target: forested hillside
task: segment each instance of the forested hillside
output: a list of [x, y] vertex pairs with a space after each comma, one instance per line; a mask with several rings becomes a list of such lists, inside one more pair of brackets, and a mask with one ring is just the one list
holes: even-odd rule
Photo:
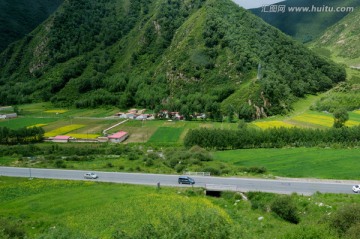
[[271, 12], [269, 8], [263, 9], [262, 7], [250, 10], [255, 14], [260, 17], [268, 23], [283, 31], [285, 33], [293, 37], [302, 42], [310, 42], [323, 34], [326, 29], [339, 21], [350, 12], [335, 12], [325, 11], [319, 12], [289, 11], [288, 7], [310, 7], [310, 9], [314, 6], [319, 8], [324, 7], [346, 7], [356, 7], [360, 6], [360, 1], [356, 0], [316, 0], [318, 1], [310, 0], [288, 0], [275, 4], [278, 5], [285, 5], [286, 9], [285, 12]]
[[121, 108], [133, 106], [179, 111], [186, 115], [196, 112], [208, 112], [215, 120], [221, 111], [232, 111], [244, 118], [262, 117], [289, 111], [292, 103], [296, 98], [326, 90], [338, 82], [345, 80], [345, 72], [343, 68], [314, 54], [305, 47], [229, 0], [101, 0], [97, 1], [81, 0], [70, 0], [65, 2], [56, 13], [34, 31], [19, 42], [6, 49], [0, 56], [0, 104], [15, 104], [38, 101], [51, 101], [57, 105], [83, 107], [95, 107], [101, 105], [115, 105]]
[[41, 23], [49, 17], [49, 15], [53, 13], [64, 0], [2, 0], [0, 3], [0, 52], [4, 50], [9, 44], [15, 41], [20, 39], [33, 30]]
[[336, 24], [326, 30], [324, 34], [310, 45], [314, 48], [324, 48], [328, 50], [331, 55], [332, 53], [334, 57], [339, 57], [344, 58], [349, 60], [349, 66], [357, 67], [360, 68], [360, 48], [359, 44], [360, 36], [360, 9], [358, 9], [347, 16]]

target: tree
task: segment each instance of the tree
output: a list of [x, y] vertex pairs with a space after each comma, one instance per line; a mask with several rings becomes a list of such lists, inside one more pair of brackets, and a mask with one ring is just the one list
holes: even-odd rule
[[344, 126], [346, 122], [349, 118], [349, 115], [346, 109], [345, 108], [342, 108], [335, 110], [333, 114], [334, 116], [334, 122], [333, 127], [336, 128], [340, 128]]

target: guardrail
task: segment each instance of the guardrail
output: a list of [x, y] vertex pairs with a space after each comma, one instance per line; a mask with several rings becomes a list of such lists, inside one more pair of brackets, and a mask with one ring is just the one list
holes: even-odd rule
[[211, 172], [185, 172], [182, 174], [186, 175], [193, 176], [211, 176], [210, 173]]
[[206, 190], [215, 191], [240, 191], [240, 188], [238, 186], [234, 185], [227, 185], [211, 184], [205, 184], [205, 188]]

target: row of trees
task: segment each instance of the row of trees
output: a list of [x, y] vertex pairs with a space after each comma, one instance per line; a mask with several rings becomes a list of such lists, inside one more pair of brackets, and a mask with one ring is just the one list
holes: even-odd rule
[[342, 144], [348, 146], [359, 145], [360, 141], [360, 126], [348, 128], [347, 127], [339, 128], [331, 128], [326, 130], [316, 129], [288, 128], [272, 128], [264, 130], [260, 130], [249, 128], [240, 129], [236, 131], [232, 130], [212, 129], [203, 128], [190, 130], [184, 140], [184, 145], [187, 147], [191, 147], [195, 145], [209, 149], [231, 149], [254, 148], [267, 148], [291, 146], [298, 147], [306, 146], [310, 147], [333, 144]]
[[7, 128], [8, 127], [0, 127], [0, 144], [4, 144], [8, 145], [13, 144], [26, 144], [30, 143], [41, 142], [43, 139], [44, 134], [44, 130], [40, 127], [32, 127], [26, 128], [26, 127], [15, 130]]

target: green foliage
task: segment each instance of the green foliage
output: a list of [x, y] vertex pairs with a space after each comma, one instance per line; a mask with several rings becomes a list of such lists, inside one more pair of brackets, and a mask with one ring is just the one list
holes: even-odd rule
[[[304, 43], [309, 42], [317, 38], [327, 29], [339, 21], [349, 13], [347, 12], [338, 12], [334, 11], [330, 12], [291, 12], [287, 8], [292, 7], [308, 7], [311, 9], [313, 5], [319, 8], [325, 6], [337, 8], [338, 6], [343, 7], [355, 7], [359, 6], [359, 2], [355, 0], [334, 0], [330, 1], [324, 0], [319, 0], [315, 2], [311, 0], [287, 0], [286, 3], [287, 10], [284, 13], [278, 14], [269, 11], [269, 7], [264, 12], [262, 8], [251, 9], [251, 11], [268, 23], [283, 31], [285, 33]], [[284, 5], [282, 2], [276, 5]]]
[[296, 205], [291, 196], [280, 196], [276, 198], [275, 198], [271, 204], [270, 207], [271, 211], [273, 212], [281, 218], [291, 223], [298, 224], [300, 220], [298, 213], [299, 213]]
[[354, 235], [354, 229], [358, 229], [359, 228], [360, 218], [360, 208], [359, 204], [351, 204], [344, 206], [341, 208], [332, 216], [330, 224], [339, 234], [341, 236], [347, 235], [345, 234], [349, 232], [349, 235]]
[[349, 82], [343, 82], [338, 84], [334, 89], [330, 91], [318, 100], [316, 101], [314, 106], [311, 107], [315, 110], [322, 111], [334, 112], [335, 109], [344, 108], [350, 111], [354, 110], [359, 108], [360, 104], [359, 84], [352, 84]]
[[64, 0], [34, 0], [30, 2], [26, 0], [19, 0], [13, 1], [9, 0], [5, 0], [0, 2], [0, 14], [1, 18], [0, 31], [0, 53], [10, 44], [15, 41], [20, 39], [37, 27], [41, 23], [54, 12], [63, 1]]
[[281, 128], [270, 128], [263, 130], [259, 130], [251, 128], [239, 129], [235, 131], [233, 130], [209, 129], [204, 128], [196, 129], [190, 129], [184, 139], [184, 145], [187, 147], [191, 147], [197, 145], [204, 148], [213, 149], [230, 149], [253, 148], [267, 148], [291, 146], [299, 147], [302, 146], [314, 146], [325, 145], [335, 143], [351, 146], [358, 145], [360, 132], [360, 126], [348, 128], [334, 128], [321, 130], [317, 129], [291, 128], [279, 127]]
[[346, 109], [342, 108], [340, 109], [335, 110], [333, 114], [334, 114], [334, 123], [333, 127], [336, 128], [340, 128], [344, 126], [346, 122], [349, 118], [349, 115]]
[[26, 127], [15, 130], [10, 129], [6, 127], [0, 127], [0, 144], [27, 144], [31, 143], [42, 142], [44, 137], [44, 130], [40, 127], [32, 127], [28, 128]]
[[274, 200], [275, 196], [274, 194], [267, 193], [253, 192], [249, 192], [248, 191], [247, 196], [251, 203], [251, 208], [254, 210], [258, 209], [263, 211], [266, 212], [270, 211], [270, 202]]
[[357, 43], [359, 40], [359, 27], [358, 29], [359, 21], [359, 16], [360, 12], [358, 8], [360, 2], [356, 1], [347, 1], [354, 7], [354, 11], [349, 13], [343, 18], [324, 31], [318, 39], [310, 45], [316, 49], [321, 49], [325, 48], [329, 50], [332, 56], [344, 58], [351, 61], [353, 59], [360, 58], [360, 49]]
[[281, 238], [286, 239], [337, 239], [338, 237], [332, 233], [329, 229], [320, 225], [316, 225], [308, 226], [303, 225], [293, 229], [289, 232], [285, 233]]
[[5, 239], [10, 238], [8, 239], [12, 238], [16, 239], [17, 238], [24, 238], [25, 234], [25, 229], [23, 224], [20, 219], [18, 222], [14, 222], [6, 218], [2, 217], [0, 219], [0, 237]]

